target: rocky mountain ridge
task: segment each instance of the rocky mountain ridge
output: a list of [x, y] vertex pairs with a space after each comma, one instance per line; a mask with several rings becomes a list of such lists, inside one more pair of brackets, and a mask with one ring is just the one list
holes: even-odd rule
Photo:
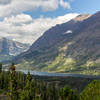
[[99, 67], [100, 63], [100, 44], [100, 12], [98, 12], [93, 15], [80, 15], [74, 19], [66, 23], [61, 24], [51, 28], [44, 33], [30, 48], [29, 50], [16, 57], [15, 59], [17, 62], [18, 66], [23, 65], [23, 68], [30, 68], [34, 70], [41, 71], [60, 72], [79, 73], [95, 73], [95, 74], [99, 73], [100, 69]]
[[26, 52], [24, 51], [28, 50], [29, 46], [28, 44], [24, 44], [14, 41], [4, 38], [0, 38], [0, 61], [8, 60], [8, 58], [10, 58], [14, 56], [16, 56], [23, 52]]

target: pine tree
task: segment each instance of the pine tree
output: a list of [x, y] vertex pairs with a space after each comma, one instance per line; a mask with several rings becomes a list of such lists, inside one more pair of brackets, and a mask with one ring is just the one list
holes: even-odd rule
[[58, 100], [58, 93], [55, 87], [55, 84], [51, 84], [50, 86], [49, 84], [47, 91], [48, 95], [48, 99], [51, 100]]
[[44, 81], [41, 85], [41, 100], [48, 100], [47, 91], [47, 86], [46, 88], [47, 85]]
[[100, 81], [95, 80], [87, 86], [83, 91], [81, 94], [80, 99], [81, 100], [100, 100]]
[[17, 86], [18, 88], [17, 84], [16, 71], [15, 65], [13, 63], [10, 67], [10, 82], [9, 86], [10, 84], [9, 89], [9, 94], [8, 92], [9, 99], [7, 100], [18, 100], [18, 91]]
[[34, 97], [34, 85], [32, 79], [32, 78], [29, 72], [28, 73], [26, 79], [26, 84], [20, 98], [20, 100], [32, 100]]
[[2, 63], [0, 63], [0, 74], [2, 71]]
[[79, 96], [71, 89], [70, 88], [69, 86], [65, 86], [64, 88], [60, 90], [60, 99], [63, 100], [79, 100]]

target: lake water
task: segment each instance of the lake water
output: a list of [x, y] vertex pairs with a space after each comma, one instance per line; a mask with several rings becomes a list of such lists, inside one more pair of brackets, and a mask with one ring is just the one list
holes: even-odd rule
[[[24, 72], [22, 73], [27, 74], [29, 71], [31, 75], [44, 76], [55, 77], [53, 76], [62, 77], [73, 77], [86, 78], [100, 78], [100, 76], [90, 75], [86, 75], [78, 74], [74, 74], [70, 73], [72, 74], [68, 73], [55, 73], [45, 72], [41, 72], [29, 70], [17, 70], [17, 72]], [[4, 71], [8, 71], [8, 69], [3, 69]]]
[[75, 77], [88, 78], [100, 78], [100, 76], [86, 75], [79, 74], [75, 74], [63, 73], [54, 73], [44, 72], [40, 72], [29, 70], [16, 70], [22, 72], [25, 74], [27, 74], [29, 71], [31, 75], [45, 76], [52, 76], [65, 77]]

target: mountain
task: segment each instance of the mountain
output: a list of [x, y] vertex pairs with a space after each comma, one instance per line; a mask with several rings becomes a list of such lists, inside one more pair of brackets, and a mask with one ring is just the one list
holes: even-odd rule
[[5, 38], [0, 38], [0, 62], [5, 61], [10, 59], [14, 56], [16, 56], [25, 51], [29, 48], [29, 45], [27, 44], [23, 44], [15, 41], [9, 40]]
[[[51, 28], [44, 33], [30, 48], [29, 50], [16, 57], [14, 60], [16, 61], [17, 65], [17, 67], [22, 68], [28, 68], [39, 71], [61, 72], [75, 73], [90, 74], [96, 74], [100, 73], [100, 31], [100, 12], [95, 13], [97, 14], [91, 15], [86, 14], [80, 15], [74, 19], [66, 23], [61, 24]], [[19, 66], [21, 65], [22, 67]]]

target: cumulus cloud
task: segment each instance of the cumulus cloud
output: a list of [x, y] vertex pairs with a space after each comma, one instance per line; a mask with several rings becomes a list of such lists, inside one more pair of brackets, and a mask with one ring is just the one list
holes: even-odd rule
[[43, 9], [41, 10], [44, 11], [51, 11], [55, 10], [60, 6], [64, 8], [69, 9], [70, 7], [70, 2], [65, 1], [67, 2], [64, 1], [64, 0], [0, 0], [0, 17], [7, 17], [7, 16], [19, 14], [24, 12], [25, 11], [33, 10], [33, 11], [38, 9], [39, 8]]
[[69, 3], [67, 2], [62, 1], [64, 0], [60, 0], [60, 4], [63, 8], [67, 8], [70, 9], [71, 8]]
[[4, 22], [8, 23], [17, 24], [15, 25], [19, 24], [17, 25], [22, 24], [27, 24], [31, 22], [32, 20], [32, 19], [30, 15], [20, 14], [21, 15], [12, 16], [7, 18], [7, 17], [4, 18]]
[[3, 37], [4, 37], [14, 40], [24, 43], [28, 43], [32, 44], [35, 41], [47, 30], [51, 27], [56, 25], [57, 24], [65, 23], [66, 22], [70, 20], [78, 15], [77, 13], [69, 13], [71, 14], [67, 14], [63, 16], [60, 16], [56, 18], [45, 18], [41, 17], [36, 19], [31, 19], [33, 18], [29, 15], [24, 14], [20, 14], [15, 16], [7, 17], [6, 16], [2, 22], [0, 22], [0, 36]]

